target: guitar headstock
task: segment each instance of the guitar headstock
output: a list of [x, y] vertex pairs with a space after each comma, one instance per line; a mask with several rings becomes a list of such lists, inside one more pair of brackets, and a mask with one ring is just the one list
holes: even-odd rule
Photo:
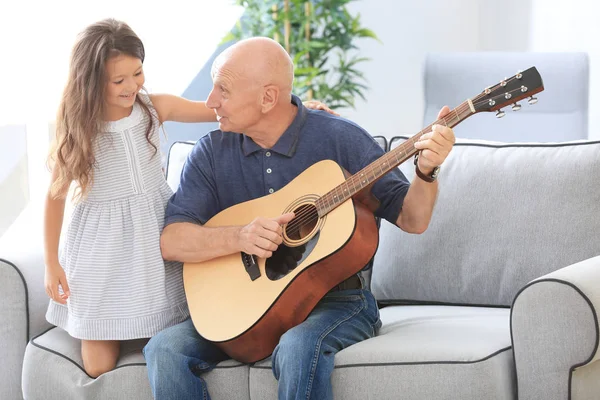
[[521, 106], [518, 101], [529, 97], [528, 104], [535, 104], [537, 99], [534, 95], [544, 90], [542, 78], [534, 66], [524, 71], [520, 72], [509, 78], [506, 78], [497, 84], [487, 88], [479, 95], [472, 100], [473, 106], [476, 112], [488, 112], [497, 111], [496, 117], [501, 117], [505, 114], [501, 109], [506, 106], [512, 105], [513, 112], [519, 110]]

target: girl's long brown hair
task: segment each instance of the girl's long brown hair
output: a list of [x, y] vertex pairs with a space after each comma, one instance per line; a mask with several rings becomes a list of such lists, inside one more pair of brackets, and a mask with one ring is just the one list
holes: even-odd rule
[[[51, 187], [51, 195], [55, 198], [65, 197], [73, 180], [79, 185], [75, 197], [86, 196], [93, 179], [92, 168], [94, 164], [93, 143], [98, 133], [102, 128], [105, 103], [105, 87], [108, 78], [105, 69], [105, 64], [110, 58], [120, 55], [128, 55], [144, 61], [145, 53], [143, 43], [128, 25], [123, 22], [112, 19], [106, 19], [91, 25], [80, 33], [71, 53], [68, 81], [64, 90], [57, 115], [56, 134], [49, 157], [49, 163], [55, 170], [56, 178]], [[148, 116], [149, 122], [146, 133], [147, 140], [156, 149], [150, 138], [154, 122], [153, 114], [145, 103], [137, 95], [136, 102], [140, 104]]]

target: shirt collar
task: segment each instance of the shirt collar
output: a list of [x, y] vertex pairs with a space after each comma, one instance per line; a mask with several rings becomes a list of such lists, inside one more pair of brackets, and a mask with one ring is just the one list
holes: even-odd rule
[[[270, 150], [288, 157], [292, 157], [296, 150], [299, 134], [307, 118], [307, 111], [301, 101], [297, 96], [292, 94], [291, 103], [297, 106], [298, 110], [294, 119], [290, 125], [276, 143]], [[257, 151], [262, 150], [262, 148], [253, 141], [250, 137], [243, 135], [242, 147], [245, 156], [248, 156]]]

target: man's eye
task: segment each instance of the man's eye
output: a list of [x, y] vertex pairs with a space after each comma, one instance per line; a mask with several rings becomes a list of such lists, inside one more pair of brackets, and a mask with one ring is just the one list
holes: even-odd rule
[[142, 71], [141, 71], [137, 73], [136, 72], [135, 76], [138, 76], [142, 74]]
[[112, 83], [116, 84], [120, 84], [124, 81], [122, 80], [120, 80]]

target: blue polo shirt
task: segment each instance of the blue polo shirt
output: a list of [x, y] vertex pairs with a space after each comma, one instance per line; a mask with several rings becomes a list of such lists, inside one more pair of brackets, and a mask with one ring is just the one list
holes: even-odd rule
[[[272, 148], [264, 150], [250, 138], [241, 134], [216, 130], [199, 139], [188, 156], [182, 171], [179, 188], [169, 201], [166, 209], [165, 226], [177, 222], [205, 223], [217, 213], [233, 205], [270, 194], [282, 188], [314, 163], [329, 159], [333, 160], [353, 174], [383, 155], [384, 151], [364, 129], [347, 120], [322, 111], [310, 110], [304, 107], [299, 97], [293, 96], [292, 101], [299, 109], [292, 123]], [[374, 184], [371, 192], [381, 203], [376, 215], [395, 224], [410, 183], [397, 167]]]

